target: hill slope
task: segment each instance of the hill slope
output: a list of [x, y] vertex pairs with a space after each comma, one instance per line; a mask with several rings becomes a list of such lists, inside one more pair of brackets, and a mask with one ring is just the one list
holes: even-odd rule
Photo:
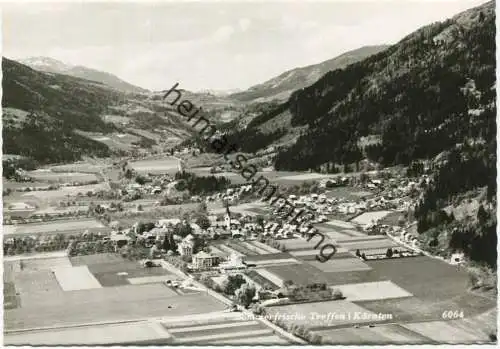
[[25, 59], [19, 60], [19, 62], [32, 68], [39, 71], [53, 73], [64, 74], [81, 78], [98, 82], [107, 85], [123, 92], [140, 93], [148, 92], [147, 90], [133, 85], [127, 82], [126, 82], [114, 75], [109, 73], [81, 66], [72, 66], [51, 58], [45, 57], [31, 57]]
[[259, 102], [269, 101], [274, 99], [279, 100], [285, 100], [295, 91], [310, 85], [317, 81], [318, 79], [329, 71], [337, 69], [341, 69], [351, 64], [359, 61], [384, 50], [390, 46], [385, 45], [378, 46], [367, 46], [347, 52], [335, 58], [316, 64], [293, 69], [285, 72], [261, 84], [252, 87], [247, 90], [229, 95], [230, 98], [246, 102], [250, 101]]
[[[130, 95], [99, 83], [67, 75], [40, 72], [15, 61], [3, 58], [2, 63], [3, 79], [2, 83], [3, 91], [2, 103], [3, 113], [3, 153], [28, 156], [43, 163], [54, 162], [66, 162], [80, 159], [82, 155], [109, 156], [111, 152], [105, 142], [99, 141], [101, 134], [131, 132], [143, 134], [140, 130], [150, 130], [159, 129], [158, 138], [162, 135], [163, 130], [171, 130], [180, 139], [190, 136], [188, 127], [182, 123], [182, 119], [174, 115], [165, 115], [168, 108], [161, 103], [150, 100], [147, 95]], [[151, 143], [143, 139], [141, 144]]]
[[[353, 163], [365, 156], [387, 165], [399, 163], [406, 163], [415, 158], [429, 158], [460, 143], [468, 142], [489, 143], [495, 140], [495, 22], [494, 2], [462, 13], [447, 21], [427, 26], [408, 36], [390, 48], [344, 69], [331, 71], [311, 86], [292, 94], [289, 100], [260, 115], [251, 122], [251, 128], [258, 128], [275, 120], [290, 119], [290, 126], [307, 128], [295, 143], [279, 153], [276, 159], [276, 168], [291, 170], [304, 170], [327, 165]], [[361, 137], [379, 138], [382, 143], [363, 149], [358, 145]]]

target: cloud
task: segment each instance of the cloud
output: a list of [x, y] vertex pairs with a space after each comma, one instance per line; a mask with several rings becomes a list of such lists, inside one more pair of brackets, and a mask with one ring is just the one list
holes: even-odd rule
[[238, 23], [240, 28], [243, 32], [247, 31], [248, 29], [251, 25], [251, 20], [250, 20], [247, 18], [241, 18]]
[[227, 25], [219, 27], [212, 36], [212, 39], [217, 42], [222, 42], [227, 40], [233, 35], [234, 31], [235, 31], [233, 27], [228, 25]]

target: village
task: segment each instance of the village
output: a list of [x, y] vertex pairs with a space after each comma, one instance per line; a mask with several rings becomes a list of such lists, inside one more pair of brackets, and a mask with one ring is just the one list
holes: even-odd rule
[[[148, 302], [148, 293], [139, 290], [149, 287], [156, 302], [166, 297], [159, 308], [139, 311], [143, 316], [156, 318], [166, 329], [164, 342], [189, 343], [177, 338], [165, 323], [216, 310], [224, 318], [233, 313], [242, 319], [241, 332], [214, 334], [209, 343], [243, 343], [246, 337], [249, 344], [253, 330], [244, 331], [244, 316], [259, 315], [250, 327], [259, 325], [255, 335], [265, 333], [270, 343], [328, 343], [347, 331], [363, 331], [372, 335], [375, 327], [391, 333], [405, 333], [405, 340], [417, 343], [432, 343], [438, 334], [423, 334], [427, 320], [446, 327], [442, 317], [443, 312], [465, 304], [455, 305], [439, 278], [434, 280], [434, 286], [421, 284], [429, 272], [443, 274], [455, 285], [466, 283], [466, 273], [458, 269], [464, 257], [460, 253], [438, 256], [427, 253], [412, 220], [412, 212], [420, 190], [431, 180], [426, 175], [410, 177], [400, 168], [333, 175], [309, 173], [261, 172], [282, 188], [282, 197], [275, 206], [265, 202], [251, 186], [229, 172], [213, 174], [206, 168], [187, 168], [177, 157], [162, 159], [121, 160], [105, 164], [76, 163], [39, 170], [18, 172], [18, 180], [4, 184], [4, 230], [6, 339], [16, 343], [16, 329], [36, 327], [42, 323], [38, 318], [26, 319], [27, 312], [48, 310], [51, 325], [57, 325], [63, 317], [65, 323], [82, 323], [79, 304], [68, 295], [75, 291], [108, 293], [113, 289], [138, 302]], [[389, 325], [389, 319], [402, 321], [410, 316], [409, 310], [401, 310], [401, 304], [406, 304], [408, 309], [440, 299], [443, 305], [432, 310], [432, 317], [412, 313], [413, 325]], [[284, 199], [293, 204], [294, 210], [304, 209], [313, 214], [310, 220], [290, 222], [280, 205]], [[44, 294], [56, 299], [67, 294], [69, 298], [62, 302], [73, 316], [61, 316], [62, 307], [50, 302], [51, 310], [33, 302]], [[343, 317], [315, 316], [313, 321], [276, 315], [300, 313], [310, 320], [313, 312], [326, 314], [334, 312], [348, 314]], [[108, 312], [101, 320], [121, 320], [124, 315], [117, 304], [118, 319]], [[457, 326], [470, 327], [469, 320], [456, 318]], [[187, 298], [198, 300], [187, 312]], [[322, 257], [327, 246], [332, 246], [327, 259]], [[175, 318], [164, 318], [176, 307]], [[204, 339], [193, 334], [191, 344]], [[187, 326], [185, 331], [195, 333], [196, 327]], [[457, 287], [454, 292], [463, 299], [462, 290]], [[483, 307], [474, 307], [474, 314], [479, 315]], [[201, 322], [206, 326], [215, 326], [207, 319]], [[414, 273], [414, 278], [404, 278], [405, 273]], [[126, 318], [140, 316], [128, 311]], [[433, 295], [424, 290], [428, 287], [433, 288]]]

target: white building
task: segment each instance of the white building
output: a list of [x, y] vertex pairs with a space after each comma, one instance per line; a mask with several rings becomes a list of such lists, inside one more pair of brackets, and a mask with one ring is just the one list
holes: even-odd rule
[[202, 270], [203, 269], [208, 269], [213, 267], [218, 264], [219, 258], [219, 257], [215, 255], [201, 251], [194, 255], [193, 254], [192, 264], [193, 268]]
[[190, 234], [189, 234], [179, 243], [178, 247], [178, 251], [181, 256], [188, 256], [188, 257], [192, 256], [193, 252], [194, 244], [194, 237]]

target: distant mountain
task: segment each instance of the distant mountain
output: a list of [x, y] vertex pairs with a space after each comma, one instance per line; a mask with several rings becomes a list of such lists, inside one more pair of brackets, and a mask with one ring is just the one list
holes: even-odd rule
[[109, 86], [121, 91], [135, 93], [143, 93], [148, 92], [147, 90], [133, 85], [124, 81], [113, 74], [81, 66], [72, 66], [48, 57], [32, 57], [18, 60], [21, 63], [39, 71], [53, 73], [64, 74], [81, 78], [98, 82]]
[[378, 46], [367, 46], [347, 52], [337, 57], [320, 63], [293, 69], [285, 72], [261, 84], [253, 86], [247, 90], [229, 95], [230, 98], [246, 102], [252, 101], [257, 102], [263, 102], [273, 100], [286, 100], [295, 91], [308, 86], [315, 82], [329, 71], [343, 68], [388, 48], [388, 45], [380, 45]]

